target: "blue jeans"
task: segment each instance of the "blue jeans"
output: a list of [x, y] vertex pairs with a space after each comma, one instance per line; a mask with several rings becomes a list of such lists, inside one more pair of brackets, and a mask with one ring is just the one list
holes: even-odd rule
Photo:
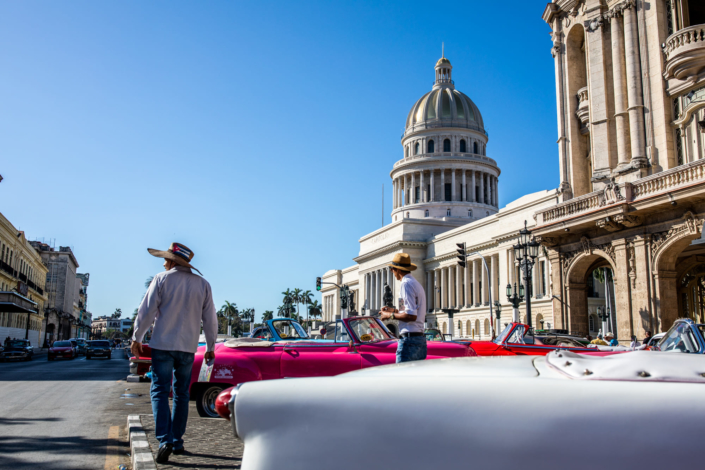
[[427, 355], [427, 348], [425, 336], [418, 336], [414, 337], [403, 337], [398, 340], [398, 346], [396, 354], [396, 363], [408, 362], [410, 361], [425, 360]]
[[[183, 448], [183, 437], [187, 423], [189, 408], [189, 388], [194, 358], [194, 353], [152, 349], [152, 370], [151, 399], [155, 425], [155, 433], [161, 447], [166, 444], [172, 444], [175, 449]], [[173, 380], [173, 411], [169, 410], [169, 396]]]

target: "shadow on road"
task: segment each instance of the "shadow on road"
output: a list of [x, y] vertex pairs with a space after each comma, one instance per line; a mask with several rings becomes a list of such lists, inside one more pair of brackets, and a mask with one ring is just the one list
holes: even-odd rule
[[8, 425], [20, 425], [31, 424], [35, 422], [54, 422], [63, 421], [63, 418], [4, 418], [0, 417], [0, 427]]
[[[72, 467], [68, 462], [63, 462], [61, 456], [65, 455], [71, 459], [78, 455], [105, 455], [107, 446], [120, 446], [120, 439], [91, 439], [74, 436], [61, 436], [57, 437], [43, 436], [28, 437], [14, 436], [12, 437], [0, 437], [0, 468], [7, 469], [22, 469], [65, 470]], [[25, 454], [33, 453], [42, 454], [46, 458], [39, 462], [33, 458], [31, 462], [13, 457], [13, 454]]]

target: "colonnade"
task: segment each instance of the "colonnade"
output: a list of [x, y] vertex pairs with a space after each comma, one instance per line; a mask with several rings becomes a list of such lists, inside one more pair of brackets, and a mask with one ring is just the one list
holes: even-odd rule
[[388, 283], [392, 290], [392, 294], [394, 294], [394, 285], [392, 272], [390, 267], [383, 267], [365, 274], [364, 282], [365, 290], [365, 303], [359, 306], [361, 313], [366, 305], [371, 314], [377, 313], [384, 305], [384, 285]]
[[[458, 309], [485, 306], [489, 305], [490, 299], [488, 284], [488, 273], [485, 269], [481, 259], [468, 259], [465, 269], [457, 265], [440, 267], [426, 272], [427, 292], [427, 301], [429, 308], [434, 310], [450, 308]], [[486, 260], [491, 278], [492, 300], [499, 300], [499, 254], [488, 255]]]
[[[446, 135], [425, 136], [409, 141], [405, 145], [405, 157], [420, 155], [435, 155], [452, 153], [486, 155], [486, 143], [478, 139], [457, 135], [446, 134]], [[446, 140], [448, 141], [449, 147], [446, 146]]]
[[[496, 207], [498, 206], [498, 178], [491, 173], [480, 171], [449, 168], [451, 169], [409, 171], [393, 179], [393, 201], [394, 209], [417, 203], [452, 201], [475, 202]], [[450, 199], [447, 198], [446, 185], [450, 184]], [[440, 177], [440, 183], [437, 188], [436, 179]]]

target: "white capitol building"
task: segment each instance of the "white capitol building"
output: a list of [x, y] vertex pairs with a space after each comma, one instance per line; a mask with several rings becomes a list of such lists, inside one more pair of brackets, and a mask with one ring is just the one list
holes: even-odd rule
[[[352, 267], [325, 272], [322, 281], [348, 285], [355, 293], [356, 311], [366, 314], [376, 314], [382, 306], [383, 286], [389, 282], [398, 304], [398, 284], [386, 266], [397, 252], [408, 252], [419, 267], [413, 274], [427, 289], [428, 306], [427, 323], [458, 335], [486, 337], [489, 333], [489, 310], [490, 294], [487, 277], [479, 257], [470, 258], [466, 270], [456, 266], [456, 243], [466, 242], [470, 250], [482, 252], [490, 269], [493, 303], [504, 290], [500, 283], [511, 269], [508, 253], [525, 218], [533, 222], [532, 215], [536, 208], [556, 203], [556, 191], [547, 191], [525, 197], [498, 210], [498, 178], [501, 172], [495, 160], [487, 156], [489, 138], [479, 109], [471, 99], [455, 88], [451, 62], [443, 56], [435, 65], [435, 81], [432, 89], [415, 102], [407, 117], [402, 143], [403, 153], [390, 172], [393, 190], [392, 223], [360, 239], [360, 253]], [[340, 314], [340, 298], [336, 287], [323, 284], [323, 320], [330, 321]], [[441, 308], [460, 309], [451, 326]], [[541, 294], [531, 310], [540, 320], [546, 317], [540, 303]], [[539, 284], [545, 289], [547, 277], [545, 260], [540, 260], [536, 267], [545, 277]], [[503, 320], [511, 319], [511, 310], [506, 308]]]
[[[596, 334], [600, 326], [597, 307], [607, 307], [604, 286], [594, 279], [593, 271], [607, 267], [613, 274], [610, 327], [619, 341], [628, 343], [633, 334], [642, 339], [646, 331], [665, 332], [677, 317], [686, 317], [705, 324], [705, 239], [702, 228], [705, 222], [705, 8], [702, 0], [556, 0], [546, 5], [542, 17], [552, 31], [545, 58], [554, 62], [557, 118], [557, 188], [523, 196], [501, 208], [497, 205], [500, 169], [491, 152], [481, 113], [472, 100], [455, 88], [450, 61], [443, 56], [435, 65], [435, 85], [412, 106], [406, 119], [401, 158], [392, 166], [393, 198], [392, 223], [360, 238], [360, 249], [352, 267], [327, 271], [322, 280], [347, 285], [354, 291], [357, 311], [368, 315], [380, 311], [384, 284], [389, 283], [397, 300], [398, 286], [386, 266], [397, 252], [408, 252], [419, 268], [413, 274], [427, 290], [427, 323], [455, 336], [487, 338], [490, 334], [490, 302], [501, 301], [500, 327], [512, 319], [512, 309], [506, 297], [506, 286], [521, 282], [512, 249], [525, 220], [542, 245], [533, 269], [531, 325], [562, 329], [581, 335]], [[323, 290], [324, 319], [331, 320], [341, 312], [337, 288], [327, 285]], [[465, 269], [457, 267], [456, 243], [464, 243], [473, 255]], [[522, 321], [526, 322], [524, 302], [518, 310]], [[489, 277], [482, 266], [480, 255], [488, 263]], [[457, 310], [452, 321], [443, 309]]]

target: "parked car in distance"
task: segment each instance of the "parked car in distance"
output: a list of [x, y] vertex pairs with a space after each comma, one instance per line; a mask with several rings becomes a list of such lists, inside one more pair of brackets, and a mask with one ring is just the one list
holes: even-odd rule
[[0, 360], [4, 361], [7, 360], [23, 360], [28, 361], [33, 358], [33, 349], [29, 340], [25, 339], [15, 339], [9, 341], [7, 345], [1, 353], [0, 351]]
[[86, 356], [86, 360], [89, 360], [95, 357], [104, 357], [111, 360], [111, 353], [110, 342], [107, 340], [92, 340], [87, 342]]
[[589, 348], [572, 337], [549, 334], [543, 336], [535, 334], [532, 328], [525, 324], [513, 322], [508, 324], [502, 332], [493, 341], [483, 341], [461, 340], [469, 343], [479, 356], [500, 356], [523, 355], [544, 355], [557, 349], [565, 349], [576, 352], [595, 352], [595, 348]]
[[73, 359], [78, 356], [77, 352], [75, 347], [70, 340], [65, 340], [61, 341], [55, 341], [50, 349], [49, 349], [47, 357], [48, 361], [52, 361], [56, 359], [56, 358]]
[[[215, 407], [216, 398], [223, 390], [245, 382], [297, 377], [330, 376], [364, 368], [395, 363], [396, 357], [397, 341], [378, 318], [366, 316], [338, 320], [327, 329], [326, 336], [327, 341], [289, 340], [289, 332], [283, 341], [266, 341], [253, 338], [240, 338], [215, 345], [215, 361], [208, 382], [199, 382], [199, 375], [203, 363], [204, 347], [199, 347], [195, 357], [190, 388], [190, 396], [196, 403], [199, 414], [204, 417], [218, 417]], [[474, 356], [476, 352], [467, 344], [452, 342], [429, 342], [427, 359]], [[150, 362], [146, 356], [151, 354], [150, 348], [144, 348], [144, 354], [139, 358], [131, 358], [131, 362], [140, 361], [135, 369], [146, 371]], [[291, 334], [300, 335], [306, 331], [295, 329]]]
[[444, 335], [442, 334], [440, 330], [436, 329], [425, 329], [424, 333], [427, 341], [445, 341]]
[[257, 338], [266, 341], [296, 341], [300, 340], [311, 341], [333, 341], [324, 339], [315, 339], [311, 338], [303, 327], [296, 321], [290, 318], [276, 318], [265, 321], [264, 324], [254, 329], [249, 336], [253, 338]]
[[75, 342], [77, 346], [77, 352], [80, 356], [80, 354], [86, 355], [87, 342], [85, 339], [81, 338], [71, 338], [70, 341]]
[[[416, 470], [458, 467], [458, 462], [468, 462], [468, 467], [480, 469], [510, 469], [542, 470], [550, 468], [585, 470], [595, 468], [595, 460], [583, 458], [587, 442], [605, 456], [597, 466], [602, 470], [657, 468], [696, 468], [703, 462], [700, 446], [705, 405], [702, 360], [698, 355], [637, 351], [603, 357], [591, 356], [560, 350], [544, 356], [472, 357], [370, 368], [333, 377], [247, 382], [232, 393], [228, 404], [232, 431], [248, 449], [239, 463], [244, 468], [272, 469], [287, 468], [296, 461], [296, 468], [355, 470], [365, 467]], [[517, 404], [517, 392], [526, 397], [551, 397], [550, 412], [537, 412], [536, 407]], [[303, 431], [310, 442], [326, 442], [325, 452], [313, 452], [299, 442]], [[413, 389], [415, 412], [409, 413], [408, 402], [389, 398], [403, 396]], [[585, 396], [599, 396], [599, 407], [585, 407]], [[364, 465], [351, 452], [351, 447], [364, 450]], [[643, 410], [659, 409], [658, 426], [654, 426], [654, 415]], [[409, 451], [393, 452], [398, 441]], [[507, 431], [514, 430], [509, 444]]]
[[651, 349], [666, 352], [678, 352], [696, 354], [705, 354], [705, 324], [698, 324], [688, 318], [681, 318], [676, 320], [669, 330], [655, 344], [651, 342]]

